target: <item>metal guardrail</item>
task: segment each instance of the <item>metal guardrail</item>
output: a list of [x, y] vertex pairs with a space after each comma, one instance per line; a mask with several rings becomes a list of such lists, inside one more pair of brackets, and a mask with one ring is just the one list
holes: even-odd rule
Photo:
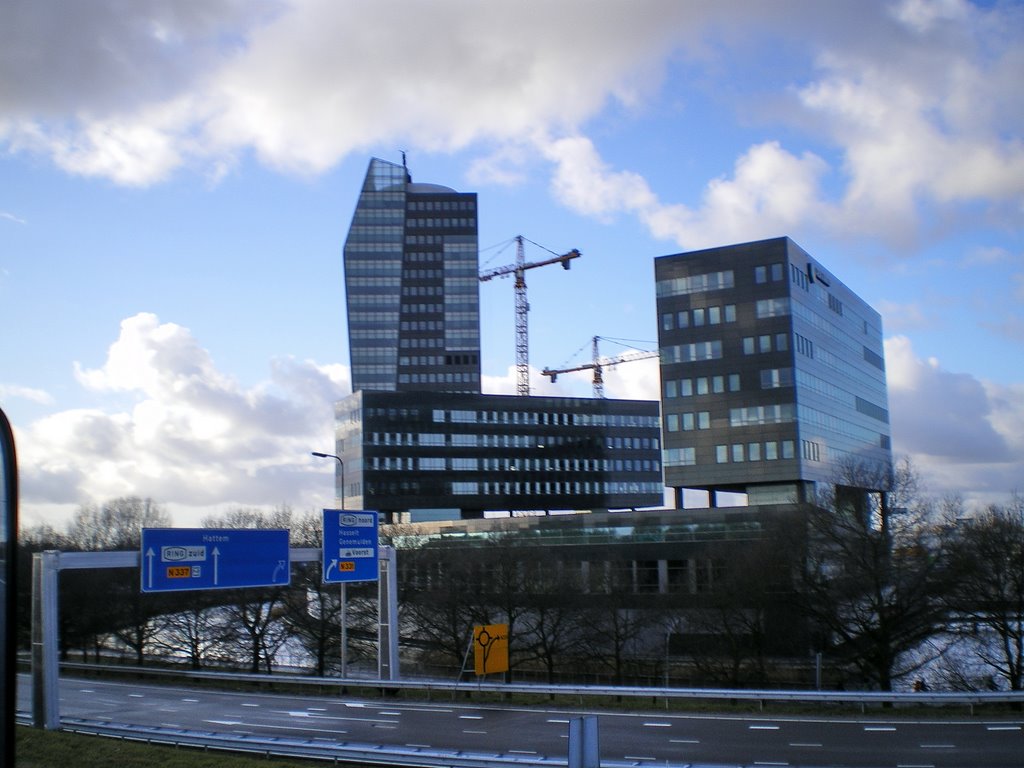
[[429, 700], [436, 694], [480, 693], [499, 694], [527, 694], [578, 698], [581, 702], [587, 698], [624, 698], [665, 700], [666, 708], [670, 700], [744, 701], [757, 703], [763, 709], [767, 702], [817, 704], [846, 704], [859, 706], [862, 712], [869, 706], [892, 705], [965, 706], [973, 715], [975, 706], [998, 704], [1024, 704], [1024, 692], [884, 692], [874, 691], [719, 689], [635, 686], [614, 686], [484, 682], [465, 682], [423, 679], [381, 680], [362, 678], [344, 678], [281, 674], [259, 674], [76, 663], [65, 662], [60, 665], [64, 670], [130, 673], [201, 680], [262, 683], [320, 687], [377, 689], [383, 691], [423, 691]]

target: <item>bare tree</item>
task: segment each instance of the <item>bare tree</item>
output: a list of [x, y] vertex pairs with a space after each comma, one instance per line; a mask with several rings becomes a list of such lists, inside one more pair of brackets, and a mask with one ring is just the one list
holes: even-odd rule
[[950, 581], [949, 606], [962, 632], [971, 640], [977, 656], [1011, 691], [1024, 689], [1024, 498], [1015, 495], [1010, 504], [1004, 507], [993, 505], [977, 518], [960, 521], [950, 526], [950, 566], [953, 577]]
[[[883, 690], [891, 690], [894, 681], [914, 673], [932, 659], [913, 653], [939, 632], [946, 617], [940, 599], [945, 586], [940, 544], [931, 504], [920, 493], [918, 475], [907, 461], [899, 465], [891, 481], [873, 475], [870, 469], [853, 465], [845, 466], [843, 475], [807, 509], [808, 536], [803, 591], [804, 607], [820, 632], [819, 649], [857, 669], [865, 680]], [[850, 490], [860, 488], [887, 488], [889, 503], [862, 504]]]

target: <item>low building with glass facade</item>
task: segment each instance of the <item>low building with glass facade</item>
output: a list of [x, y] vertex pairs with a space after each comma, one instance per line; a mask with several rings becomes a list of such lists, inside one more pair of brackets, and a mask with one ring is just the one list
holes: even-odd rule
[[336, 404], [336, 449], [344, 464], [342, 498], [346, 507], [379, 510], [386, 520], [409, 522], [433, 518], [481, 518], [485, 511], [536, 511], [631, 508], [663, 504], [659, 410], [657, 401], [361, 390]]
[[676, 489], [681, 502], [683, 488], [707, 490], [712, 500], [721, 491], [746, 493], [750, 505], [810, 500], [818, 482], [885, 494], [892, 466], [881, 316], [792, 240], [785, 237], [655, 258], [666, 485]]

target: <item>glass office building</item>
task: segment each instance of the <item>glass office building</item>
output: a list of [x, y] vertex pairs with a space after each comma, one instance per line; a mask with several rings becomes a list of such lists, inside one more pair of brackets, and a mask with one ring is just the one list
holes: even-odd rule
[[692, 488], [711, 491], [712, 502], [719, 491], [746, 492], [750, 504], [806, 501], [817, 483], [839, 483], [869, 492], [885, 492], [892, 466], [881, 316], [788, 237], [665, 256], [655, 259], [666, 485], [676, 489]]
[[442, 185], [414, 183], [405, 167], [374, 158], [370, 162], [344, 248], [344, 258], [352, 384], [354, 390], [480, 392], [480, 340], [477, 220], [476, 193], [460, 193]]
[[482, 517], [485, 510], [535, 511], [624, 508], [662, 505], [663, 493], [658, 402], [583, 398], [527, 397], [457, 393], [393, 392], [362, 390], [336, 404], [336, 447], [345, 465], [344, 490], [346, 507], [380, 510], [391, 521]]

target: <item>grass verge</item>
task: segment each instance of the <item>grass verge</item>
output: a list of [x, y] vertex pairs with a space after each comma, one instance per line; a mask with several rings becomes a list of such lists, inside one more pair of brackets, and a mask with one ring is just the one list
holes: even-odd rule
[[76, 768], [108, 768], [115, 766], [138, 768], [296, 768], [322, 764], [322, 762], [285, 758], [240, 755], [218, 751], [208, 752], [193, 748], [149, 744], [89, 735], [37, 729], [19, 725], [16, 730], [15, 768], [53, 768], [57, 766], [72, 766]]

